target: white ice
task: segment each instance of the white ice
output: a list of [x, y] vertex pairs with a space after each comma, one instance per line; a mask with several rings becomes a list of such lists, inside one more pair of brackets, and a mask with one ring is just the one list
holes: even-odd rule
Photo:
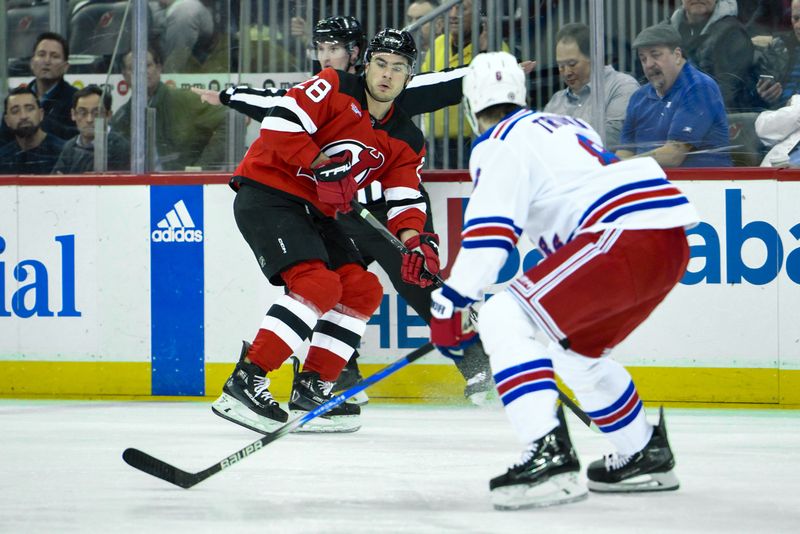
[[[216, 532], [301, 533], [429, 533], [682, 532], [800, 532], [800, 411], [667, 409], [668, 432], [676, 456], [681, 488], [674, 492], [632, 495], [590, 495], [587, 501], [549, 508], [511, 512], [494, 511], [489, 502], [488, 480], [516, 461], [520, 450], [500, 409], [372, 404], [364, 409], [362, 430], [348, 435], [288, 435], [187, 491], [128, 467], [120, 457], [125, 447], [136, 447], [188, 471], [204, 469], [261, 437], [211, 414], [209, 403], [18, 401], [0, 401], [0, 533]], [[608, 452], [608, 443], [570, 416], [570, 429], [584, 466]], [[654, 409], [648, 410], [651, 421], [658, 417]]]

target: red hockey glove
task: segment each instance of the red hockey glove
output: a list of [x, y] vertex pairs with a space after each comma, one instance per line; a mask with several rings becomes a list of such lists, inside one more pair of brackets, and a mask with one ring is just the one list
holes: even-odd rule
[[357, 184], [351, 174], [351, 157], [349, 151], [332, 157], [327, 161], [318, 165], [312, 169], [316, 179], [318, 199], [335, 207], [338, 212], [346, 213], [351, 210], [350, 202], [358, 188]]
[[479, 338], [472, 318], [471, 307], [472, 300], [462, 296], [446, 285], [434, 291], [431, 296], [431, 307], [432, 317], [430, 323], [431, 341], [443, 355], [456, 361], [462, 360], [464, 353], [464, 349], [477, 342]]
[[408, 284], [415, 284], [421, 287], [428, 287], [434, 283], [434, 276], [438, 274], [440, 270], [438, 251], [438, 234], [423, 232], [408, 239], [404, 244], [409, 252], [403, 255], [401, 269], [401, 279]]

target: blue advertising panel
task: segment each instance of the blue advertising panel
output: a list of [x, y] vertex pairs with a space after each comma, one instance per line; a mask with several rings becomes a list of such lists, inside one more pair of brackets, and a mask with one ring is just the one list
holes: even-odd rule
[[184, 186], [150, 186], [151, 279], [152, 395], [204, 395], [204, 266], [203, 185]]

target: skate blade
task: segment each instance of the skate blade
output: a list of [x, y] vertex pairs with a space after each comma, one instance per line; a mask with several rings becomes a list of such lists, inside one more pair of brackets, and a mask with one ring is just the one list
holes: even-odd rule
[[[356, 415], [348, 416], [331, 416], [329, 417], [321, 416], [311, 420], [304, 425], [294, 430], [293, 433], [348, 433], [355, 432], [361, 428], [360, 416]], [[290, 416], [292, 419], [304, 417], [308, 412], [300, 410], [290, 410]]]
[[680, 484], [673, 470], [662, 473], [651, 473], [639, 476], [617, 483], [605, 483], [588, 480], [588, 490], [599, 493], [630, 493], [664, 491], [670, 491], [679, 489]]
[[494, 508], [498, 510], [514, 510], [546, 507], [580, 501], [588, 498], [588, 492], [585, 486], [580, 483], [578, 473], [567, 473], [554, 476], [543, 482], [534, 486], [523, 484], [500, 487], [491, 491], [491, 498]]
[[365, 391], [361, 391], [347, 400], [346, 403], [361, 406], [368, 404], [369, 398]]
[[[345, 403], [348, 404], [362, 406], [368, 404], [369, 398], [365, 391], [361, 391], [346, 400]], [[333, 396], [340, 394], [346, 390], [341, 390], [337, 391], [332, 391]]]
[[229, 421], [259, 433], [266, 434], [270, 434], [285, 424], [284, 422], [280, 422], [257, 415], [235, 398], [223, 392], [220, 397], [212, 403], [212, 412], [217, 415]]
[[472, 404], [479, 407], [497, 407], [502, 406], [496, 391], [493, 389], [488, 391], [478, 392], [472, 394], [467, 397]]

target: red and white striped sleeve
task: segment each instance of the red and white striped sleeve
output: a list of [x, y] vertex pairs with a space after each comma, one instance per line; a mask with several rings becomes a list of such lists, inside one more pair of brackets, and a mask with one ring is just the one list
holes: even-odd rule
[[268, 146], [281, 147], [276, 151], [289, 164], [309, 168], [321, 150], [312, 137], [320, 127], [335, 114], [335, 100], [339, 87], [339, 76], [334, 69], [324, 69], [316, 76], [291, 88], [282, 96], [271, 97], [261, 127], [261, 137], [267, 137]]

